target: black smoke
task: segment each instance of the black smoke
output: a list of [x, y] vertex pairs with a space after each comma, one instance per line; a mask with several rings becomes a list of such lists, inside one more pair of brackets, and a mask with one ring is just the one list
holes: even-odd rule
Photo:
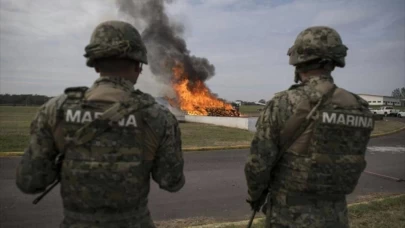
[[141, 34], [146, 46], [148, 53], [148, 64], [153, 74], [160, 80], [166, 83], [170, 83], [174, 80], [172, 72], [172, 68], [176, 65], [176, 61], [182, 63], [189, 80], [189, 86], [191, 90], [196, 81], [200, 81], [204, 82], [208, 79], [215, 75], [215, 67], [205, 58], [198, 57], [191, 55], [186, 43], [183, 37], [184, 33], [184, 26], [180, 23], [172, 21], [165, 11], [165, 3], [170, 4], [174, 0], [116, 0], [119, 11], [131, 23], [139, 30], [143, 30]]

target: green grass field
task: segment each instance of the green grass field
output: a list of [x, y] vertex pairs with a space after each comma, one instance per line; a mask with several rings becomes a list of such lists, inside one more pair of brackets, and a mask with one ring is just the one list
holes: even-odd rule
[[[245, 145], [249, 144], [253, 136], [253, 133], [246, 130], [225, 127], [206, 124], [190, 123], [180, 123], [180, 125], [182, 136], [182, 142], [183, 148], [207, 147], [218, 146], [226, 146]], [[14, 107], [8, 106], [0, 106], [0, 152], [16, 152], [23, 151], [27, 145], [29, 138], [29, 130], [30, 124], [38, 108], [39, 107], [26, 107], [18, 106]]]
[[14, 107], [8, 106], [0, 106], [0, 152], [15, 151], [22, 151], [26, 146], [28, 142], [29, 138], [29, 127], [32, 120], [38, 108], [39, 107], [30, 107], [18, 106]]
[[405, 123], [401, 122], [391, 121], [376, 121], [375, 123], [375, 127], [372, 133], [375, 134], [381, 134], [395, 130], [400, 128], [405, 127]]
[[[241, 105], [239, 110], [242, 114], [252, 116], [258, 116], [260, 113], [259, 109], [260, 110], [262, 109], [266, 106], [256, 105]], [[402, 111], [405, 111], [405, 107], [399, 106], [394, 106], [394, 110], [395, 109]], [[382, 106], [370, 106], [371, 109], [378, 109]]]
[[265, 106], [257, 105], [241, 105], [239, 109], [240, 113], [245, 116], [259, 116], [260, 112]]
[[[401, 106], [393, 106], [393, 108], [401, 111], [405, 111], [405, 107]], [[379, 108], [383, 106], [379, 106], [375, 105], [377, 106], [370, 105], [369, 107], [372, 109], [381, 109]]]
[[249, 145], [253, 137], [254, 133], [242, 129], [232, 128], [207, 124], [193, 123], [180, 123], [182, 138], [183, 148], [192, 147], [230, 146]]
[[[253, 137], [254, 133], [245, 130], [212, 125], [208, 124], [190, 123], [180, 123], [180, 129], [181, 127], [183, 148], [207, 147], [218, 146], [232, 146], [249, 145]], [[27, 145], [29, 138], [29, 126], [38, 108], [39, 107], [32, 107], [18, 106], [14, 107], [8, 106], [0, 106], [0, 152], [14, 152], [23, 151]], [[389, 121], [377, 121], [373, 134], [378, 134], [391, 131], [405, 126], [404, 123]], [[248, 106], [243, 109], [254, 111], [254, 106]]]
[[[387, 198], [380, 200], [367, 203], [354, 205], [349, 207], [349, 220], [351, 228], [401, 228], [405, 227], [405, 195], [394, 198]], [[259, 219], [257, 223], [251, 227], [254, 228], [264, 227], [264, 219]], [[242, 228], [246, 227], [246, 224], [242, 225], [234, 225], [224, 226], [221, 228]]]

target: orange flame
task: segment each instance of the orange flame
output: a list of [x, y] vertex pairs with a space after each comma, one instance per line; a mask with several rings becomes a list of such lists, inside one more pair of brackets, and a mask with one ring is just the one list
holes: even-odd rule
[[239, 116], [239, 113], [229, 104], [225, 102], [220, 100], [213, 95], [202, 81], [198, 81], [194, 84], [192, 88], [189, 88], [189, 81], [187, 73], [184, 71], [184, 67], [181, 63], [177, 63], [175, 67], [171, 68], [174, 75], [174, 80], [172, 85], [177, 96], [177, 104], [181, 110], [185, 111], [190, 115], [202, 115], [206, 116], [215, 113], [225, 116]]

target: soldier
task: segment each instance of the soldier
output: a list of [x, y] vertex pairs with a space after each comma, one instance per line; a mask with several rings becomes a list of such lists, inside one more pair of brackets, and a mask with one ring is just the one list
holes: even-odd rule
[[[139, 33], [132, 25], [119, 21], [107, 21], [96, 26], [91, 38], [90, 44], [86, 46], [84, 55], [87, 59], [87, 66], [92, 67], [101, 75], [90, 88], [84, 87], [67, 88], [63, 94], [52, 99], [41, 107], [31, 125], [31, 140], [17, 169], [17, 186], [23, 192], [29, 194], [40, 193], [56, 180], [60, 180], [64, 212], [64, 218], [61, 227], [129, 227], [150, 228], [155, 227], [147, 205], [151, 175], [161, 188], [170, 192], [177, 192], [184, 186], [183, 161], [181, 146], [180, 130], [176, 118], [167, 109], [155, 102], [154, 97], [133, 88], [142, 69], [142, 64], [147, 64], [147, 52]], [[61, 167], [54, 163], [56, 158], [62, 158]]]
[[295, 82], [302, 81], [288, 89], [277, 94], [267, 104], [257, 122], [257, 130], [251, 144], [251, 149], [245, 167], [245, 172], [248, 188], [248, 202], [254, 211], [262, 210], [266, 215], [266, 227], [286, 228], [313, 227], [313, 228], [348, 227], [347, 207], [345, 196], [353, 191], [362, 172], [366, 168], [365, 154], [370, 135], [374, 127], [374, 121], [371, 113], [368, 109], [368, 103], [356, 95], [336, 86], [331, 75], [335, 67], [344, 67], [346, 54], [348, 49], [342, 42], [340, 35], [332, 28], [320, 26], [306, 28], [298, 35], [294, 44], [288, 51], [290, 59], [289, 63], [295, 67]]

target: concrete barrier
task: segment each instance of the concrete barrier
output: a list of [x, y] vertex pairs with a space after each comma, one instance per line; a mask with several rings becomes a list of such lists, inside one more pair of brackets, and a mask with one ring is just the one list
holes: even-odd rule
[[236, 128], [248, 130], [253, 132], [257, 131], [255, 125], [257, 121], [258, 117], [249, 117], [245, 118], [239, 117], [226, 117], [206, 116], [185, 115], [185, 121], [188, 122], [203, 123], [216, 125], [234, 128]]

